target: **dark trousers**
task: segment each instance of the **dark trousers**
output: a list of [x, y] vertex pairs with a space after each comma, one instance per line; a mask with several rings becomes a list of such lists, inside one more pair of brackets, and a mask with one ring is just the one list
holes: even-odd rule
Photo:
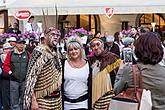
[[10, 110], [10, 80], [6, 79], [1, 79], [1, 88], [2, 98], [2, 102], [3, 110]]
[[[2, 93], [0, 88], [0, 109], [1, 110], [2, 110]], [[0, 86], [1, 88], [1, 78], [0, 80]]]
[[11, 108], [9, 109], [14, 110], [23, 110], [23, 98], [25, 86], [25, 82], [10, 81], [10, 96]]

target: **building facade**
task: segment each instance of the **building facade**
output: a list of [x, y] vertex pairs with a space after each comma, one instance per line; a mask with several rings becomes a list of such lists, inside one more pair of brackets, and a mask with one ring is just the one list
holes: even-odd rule
[[[92, 31], [93, 35], [96, 32], [100, 32], [105, 33], [103, 32], [108, 32], [112, 35], [116, 32], [124, 29], [128, 29], [131, 26], [137, 26], [137, 27], [141, 26], [150, 28], [150, 30], [152, 30], [152, 26], [151, 23], [154, 22], [156, 23], [155, 30], [156, 32], [160, 32], [164, 31], [165, 25], [165, 14], [154, 14], [150, 13], [152, 14], [115, 14], [110, 18], [109, 18], [105, 15], [62, 15], [58, 16], [58, 24], [60, 29], [64, 29], [66, 33], [68, 30], [74, 28], [78, 28], [82, 27], [90, 31]], [[13, 16], [7, 16], [7, 10], [1, 10], [0, 13], [0, 33], [2, 33], [6, 31], [8, 27], [10, 27], [14, 22], [18, 22], [19, 23], [19, 27], [21, 31], [24, 31], [24, 25], [27, 20], [23, 21], [16, 20]], [[50, 26], [56, 24], [55, 21], [55, 15], [49, 15], [48, 18], [48, 25]], [[42, 21], [43, 23], [43, 16], [35, 16], [35, 20], [33, 24], [35, 30], [37, 30], [37, 23], [38, 21]], [[44, 30], [44, 26], [43, 24], [43, 28]]]
[[[1, 3], [2, 1], [2, 5], [0, 5], [0, 33], [6, 32], [6, 31], [14, 22], [18, 22], [19, 23], [19, 27], [21, 31], [24, 31], [24, 25], [26, 24], [27, 20], [16, 20], [14, 16], [17, 11], [21, 9], [25, 9], [30, 11], [35, 18], [33, 25], [35, 31], [36, 29], [37, 31], [37, 22], [42, 20], [42, 24], [43, 22], [42, 10], [44, 6], [48, 16], [48, 25], [50, 26], [54, 25], [58, 21], [58, 27], [64, 31], [62, 32], [69, 32], [67, 31], [73, 28], [78, 28], [82, 27], [90, 31], [92, 31], [93, 34], [97, 32], [102, 32], [100, 33], [108, 32], [112, 35], [116, 32], [124, 29], [128, 29], [131, 26], [137, 26], [137, 27], [141, 26], [150, 28], [152, 31], [152, 27], [151, 23], [156, 23], [155, 27], [155, 31], [160, 33], [165, 30], [164, 28], [165, 26], [165, 6], [164, 1], [162, 0], [157, 1], [153, 0], [148, 1], [138, 0], [135, 1], [131, 0], [126, 0], [122, 1], [118, 0], [112, 1], [107, 1], [97, 2], [94, 0], [87, 1], [87, 0], [74, 1], [68, 0], [61, 0], [60, 2], [55, 0], [50, 0], [49, 2], [45, 2], [45, 0], [34, 0], [36, 1], [28, 0], [0, 0]], [[114, 15], [110, 18], [105, 15], [110, 11], [106, 12], [107, 7], [110, 7], [114, 9]], [[58, 5], [58, 20], [57, 19], [56, 21], [55, 4]], [[42, 25], [44, 30], [44, 25]]]

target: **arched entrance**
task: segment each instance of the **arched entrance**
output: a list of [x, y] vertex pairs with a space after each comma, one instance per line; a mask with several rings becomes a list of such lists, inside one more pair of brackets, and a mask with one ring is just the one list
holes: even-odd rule
[[155, 27], [155, 31], [161, 33], [163, 31], [165, 31], [164, 29], [165, 25], [165, 20], [163, 16], [164, 15], [158, 14], [141, 14], [137, 15], [135, 24], [136, 24], [137, 27], [143, 26], [141, 27], [147, 27], [151, 30], [152, 30], [152, 26], [151, 23], [154, 22], [156, 23]]
[[100, 19], [98, 15], [62, 15], [64, 16], [59, 16], [58, 22], [60, 29], [63, 29], [65, 33], [69, 31], [71, 29], [79, 28], [82, 27], [87, 30], [93, 32], [91, 33], [96, 34], [94, 33], [101, 30], [100, 21]]

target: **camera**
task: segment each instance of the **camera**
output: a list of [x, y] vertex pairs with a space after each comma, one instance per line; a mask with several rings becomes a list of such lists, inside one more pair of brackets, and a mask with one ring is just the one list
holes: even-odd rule
[[125, 65], [126, 64], [132, 64], [133, 60], [133, 50], [130, 48], [124, 48], [123, 51], [123, 56]]

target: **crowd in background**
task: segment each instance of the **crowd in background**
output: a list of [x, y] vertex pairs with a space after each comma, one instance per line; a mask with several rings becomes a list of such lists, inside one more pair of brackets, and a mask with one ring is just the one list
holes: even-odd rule
[[[127, 35], [125, 31], [113, 33], [115, 35], [111, 35], [107, 32], [103, 33], [97, 32], [92, 38], [88, 38], [86, 44], [82, 44], [78, 35], [65, 38], [61, 38], [61, 32], [53, 27], [45, 30], [44, 36], [40, 37], [39, 42], [31, 38], [27, 44], [26, 39], [19, 37], [20, 38], [12, 37], [8, 38], [3, 45], [0, 60], [0, 72], [1, 76], [0, 83], [0, 106], [2, 110], [30, 110], [28, 109], [36, 110], [39, 108], [43, 109], [66, 110], [74, 109], [77, 110], [90, 110], [94, 109], [99, 110], [106, 110], [109, 108], [109, 104], [111, 97], [120, 93], [124, 89], [125, 85], [132, 86], [131, 65], [134, 64], [140, 64], [143, 78], [143, 88], [151, 90], [152, 96], [153, 110], [165, 110], [164, 95], [165, 92], [164, 87], [164, 80], [165, 76], [163, 72], [165, 71], [165, 51], [164, 42], [160, 41], [161, 36], [157, 32], [152, 32], [147, 28], [141, 27], [137, 28], [132, 26]], [[9, 29], [8, 33], [14, 33], [18, 34], [21, 33], [18, 28], [16, 23], [14, 23], [14, 28]]]

